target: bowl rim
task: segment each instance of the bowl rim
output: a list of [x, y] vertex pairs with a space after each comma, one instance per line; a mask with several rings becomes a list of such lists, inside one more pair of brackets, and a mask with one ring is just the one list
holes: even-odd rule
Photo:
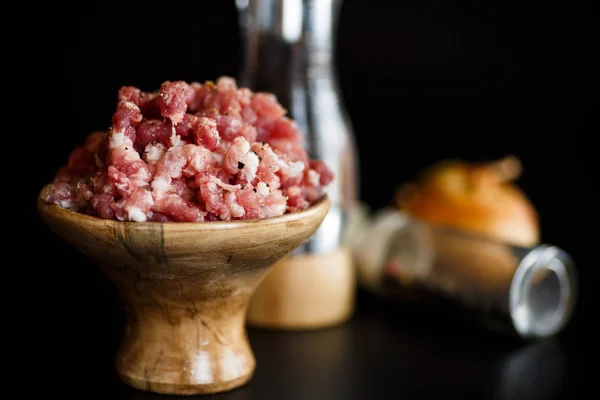
[[81, 223], [107, 225], [126, 227], [155, 227], [160, 226], [168, 229], [181, 228], [192, 228], [204, 227], [208, 229], [232, 229], [257, 225], [269, 225], [282, 224], [301, 220], [319, 213], [325, 208], [325, 216], [329, 211], [331, 204], [329, 195], [325, 193], [307, 209], [284, 214], [278, 216], [256, 219], [225, 221], [204, 221], [200, 222], [180, 221], [163, 222], [153, 221], [138, 222], [132, 221], [123, 221], [111, 219], [104, 219], [91, 215], [77, 212], [46, 201], [41, 196], [41, 191], [38, 197], [37, 206], [39, 214], [54, 214], [57, 218], [62, 219], [79, 220]]

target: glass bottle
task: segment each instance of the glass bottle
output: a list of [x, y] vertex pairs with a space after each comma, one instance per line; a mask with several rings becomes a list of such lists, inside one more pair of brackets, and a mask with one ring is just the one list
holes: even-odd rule
[[530, 248], [522, 247], [455, 230], [433, 225], [412, 217], [397, 209], [387, 209], [381, 211], [363, 226], [362, 235], [354, 251], [358, 266], [359, 283], [366, 289], [384, 297], [395, 297], [409, 301], [434, 300], [464, 311], [488, 327], [515, 334], [526, 339], [532, 339], [553, 336], [563, 329], [571, 317], [577, 299], [577, 276], [574, 262], [564, 250], [547, 244], [540, 244]]
[[[299, 248], [293, 256], [299, 265], [303, 257], [313, 265], [316, 274], [321, 263], [323, 268], [351, 268], [351, 257], [346, 245], [348, 230], [357, 203], [358, 189], [358, 161], [351, 125], [341, 100], [334, 67], [334, 35], [340, 8], [340, 0], [237, 0], [242, 41], [242, 61], [238, 79], [240, 86], [248, 87], [255, 91], [264, 91], [274, 93], [305, 135], [306, 148], [310, 157], [324, 161], [336, 176], [327, 190], [331, 203], [331, 209], [321, 227], [309, 242]], [[353, 273], [349, 271], [344, 275], [348, 286], [354, 279]], [[277, 300], [282, 302], [293, 301], [302, 303], [303, 299], [286, 299], [282, 294]], [[344, 296], [350, 296], [351, 287], [346, 287]], [[305, 324], [311, 325], [309, 315]]]

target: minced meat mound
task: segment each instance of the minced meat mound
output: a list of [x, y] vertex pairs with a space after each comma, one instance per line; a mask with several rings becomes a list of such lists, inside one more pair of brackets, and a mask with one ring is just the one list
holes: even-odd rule
[[272, 94], [255, 92], [245, 88], [238, 88], [235, 79], [221, 76], [216, 82], [188, 83], [181, 81], [165, 81], [157, 92], [143, 92], [135, 87], [126, 86], [119, 89], [117, 105], [108, 131], [90, 133], [83, 146], [72, 151], [66, 165], [58, 170], [53, 182], [42, 190], [42, 199], [71, 210], [107, 219], [141, 222], [148, 221], [222, 221], [266, 218], [306, 209], [323, 195], [325, 188], [333, 179], [333, 174], [324, 162], [310, 159], [303, 145], [303, 136], [294, 121], [286, 116], [286, 111]]

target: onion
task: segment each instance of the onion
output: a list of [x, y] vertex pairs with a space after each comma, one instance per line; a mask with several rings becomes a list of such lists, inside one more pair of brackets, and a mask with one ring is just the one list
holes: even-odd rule
[[508, 156], [499, 160], [485, 163], [471, 163], [460, 160], [445, 161], [434, 165], [424, 171], [412, 182], [401, 186], [394, 199], [395, 206], [412, 216], [432, 224], [457, 229], [484, 236], [506, 243], [527, 247], [538, 244], [540, 239], [538, 216], [536, 210], [520, 188], [513, 183], [521, 174], [522, 168], [520, 160], [513, 156]]

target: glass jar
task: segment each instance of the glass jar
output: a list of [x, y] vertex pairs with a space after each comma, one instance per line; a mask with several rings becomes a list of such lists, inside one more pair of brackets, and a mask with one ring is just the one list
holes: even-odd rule
[[242, 61], [238, 80], [243, 87], [274, 93], [305, 135], [306, 150], [311, 158], [323, 160], [334, 173], [335, 179], [326, 190], [331, 201], [331, 209], [318, 231], [288, 259], [277, 265], [257, 290], [248, 313], [249, 323], [275, 327], [318, 327], [340, 323], [351, 315], [354, 301], [355, 279], [354, 267], [348, 244], [348, 228], [357, 207], [358, 185], [358, 162], [352, 128], [341, 100], [333, 63], [334, 35], [340, 4], [340, 0], [236, 0], [242, 37]]

